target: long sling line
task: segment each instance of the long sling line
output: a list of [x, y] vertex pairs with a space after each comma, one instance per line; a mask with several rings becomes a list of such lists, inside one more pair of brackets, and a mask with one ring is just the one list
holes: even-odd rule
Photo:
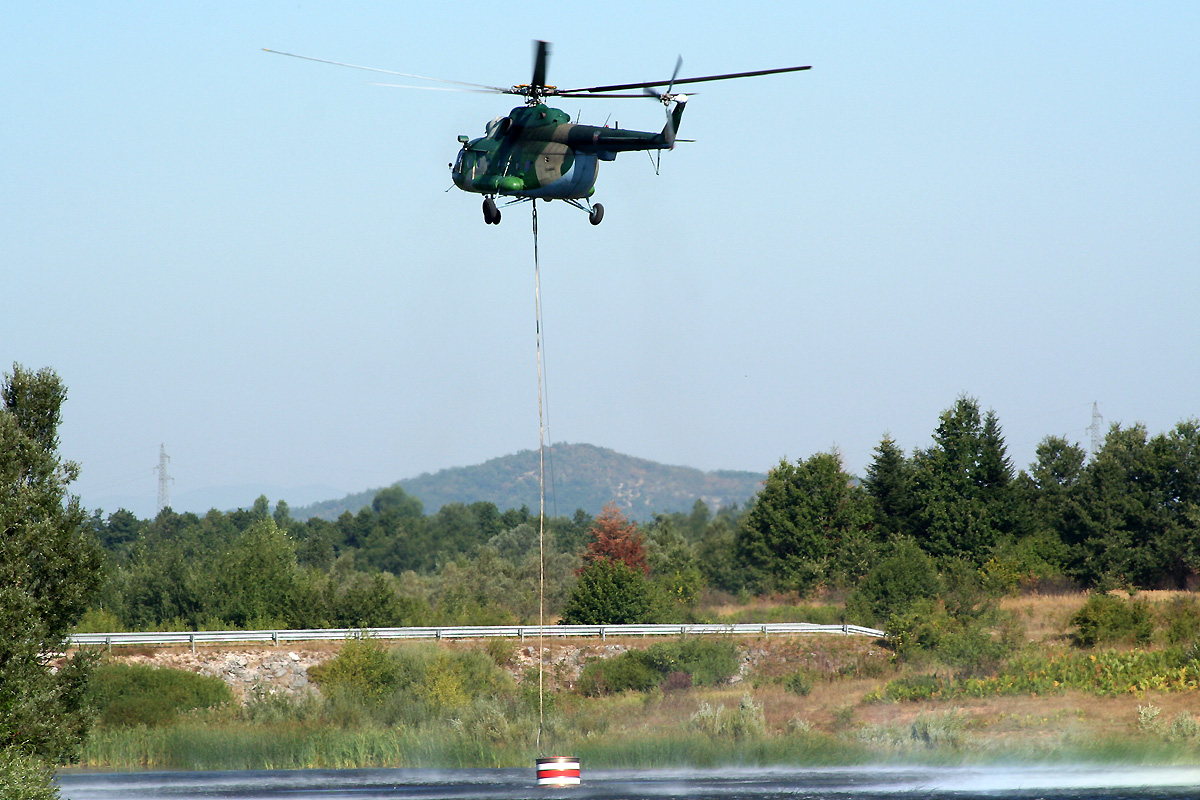
[[532, 199], [532, 224], [534, 248], [535, 318], [538, 389], [539, 446], [539, 578], [538, 597], [539, 601], [538, 658], [539, 720], [536, 745], [538, 754], [542, 754], [542, 739], [544, 720], [544, 663], [545, 659], [543, 647], [544, 607], [544, 574], [545, 570], [544, 555], [545, 487], [543, 392], [542, 317], [540, 302], [540, 270], [538, 252], [537, 199]]

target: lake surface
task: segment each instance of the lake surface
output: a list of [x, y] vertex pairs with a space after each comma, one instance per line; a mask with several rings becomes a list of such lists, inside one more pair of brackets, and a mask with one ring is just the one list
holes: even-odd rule
[[791, 767], [647, 770], [585, 770], [583, 786], [567, 789], [537, 789], [534, 768], [497, 770], [322, 770], [205, 772], [71, 773], [60, 776], [61, 793], [65, 800], [223, 799], [230, 800], [325, 800], [387, 798], [466, 800], [523, 800], [527, 798], [641, 799], [690, 798], [721, 800], [786, 800], [921, 798], [965, 800], [972, 798], [1070, 800], [1195, 800], [1200, 797], [1200, 767], [1045, 766], [989, 767], [868, 767], [807, 769]]
[[1200, 798], [1200, 766], [1056, 766], [933, 768], [925, 766], [810, 769], [768, 768], [641, 770], [584, 770], [583, 786], [566, 789], [541, 789], [534, 787], [534, 770], [299, 770], [219, 772], [111, 772], [61, 775], [60, 784], [65, 800], [141, 800], [147, 798], [181, 800], [222, 798], [228, 800], [326, 800], [384, 798], [467, 800], [581, 799], [659, 800], [666, 797], [723, 800], [787, 800], [919, 798], [969, 800], [973, 798], [1069, 800], [1195, 800]]

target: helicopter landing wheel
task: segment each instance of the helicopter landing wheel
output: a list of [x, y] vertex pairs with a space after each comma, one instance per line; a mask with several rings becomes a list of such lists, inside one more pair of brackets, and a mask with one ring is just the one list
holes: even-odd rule
[[604, 206], [598, 203], [593, 205], [588, 217], [591, 225], [599, 225], [603, 219], [604, 215]]
[[483, 202], [483, 212], [485, 223], [497, 225], [501, 222], [501, 213], [497, 208], [492, 198], [486, 198]]

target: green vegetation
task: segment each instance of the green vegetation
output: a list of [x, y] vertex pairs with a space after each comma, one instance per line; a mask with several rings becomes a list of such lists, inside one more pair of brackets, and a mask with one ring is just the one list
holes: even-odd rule
[[1072, 616], [1070, 622], [1075, 627], [1074, 642], [1081, 647], [1093, 647], [1099, 644], [1110, 644], [1123, 641], [1139, 644], [1148, 643], [1153, 633], [1153, 619], [1151, 609], [1147, 603], [1134, 599], [1125, 600], [1116, 596], [1104, 594], [1094, 594], [1089, 596], [1084, 606]]
[[631, 649], [613, 658], [595, 660], [585, 666], [580, 676], [577, 687], [583, 695], [593, 696], [630, 691], [645, 691], [655, 687], [686, 688], [693, 686], [713, 686], [726, 681], [738, 671], [739, 660], [736, 646], [731, 641], [697, 638], [671, 642], [659, 642], [645, 649]]
[[0, 386], [0, 633], [0, 770], [6, 797], [54, 797], [57, 793], [47, 779], [46, 765], [65, 762], [75, 757], [91, 723], [84, 697], [93, 658], [79, 651], [52, 670], [48, 654], [65, 650], [67, 635], [88, 606], [101, 579], [101, 554], [83, 528], [86, 516], [77, 499], [67, 493], [67, 487], [78, 475], [79, 465], [59, 459], [57, 431], [66, 390], [56, 375], [47, 368], [34, 373], [16, 364]]
[[[773, 468], [753, 501], [712, 511], [702, 500], [636, 525], [611, 505], [595, 520], [582, 511], [545, 521], [545, 610], [565, 622], [767, 621], [778, 619], [876, 624], [888, 630], [887, 652], [796, 647], [772, 663], [766, 641], [750, 647], [720, 638], [661, 642], [586, 664], [576, 680], [561, 662], [551, 668], [540, 741], [596, 760], [623, 758], [627, 764], [812, 759], [854, 760], [869, 754], [970, 749], [974, 719], [938, 703], [1086, 695], [1090, 698], [1165, 697], [1200, 687], [1200, 604], [1188, 595], [1157, 603], [1135, 592], [1189, 585], [1200, 560], [1200, 423], [1189, 421], [1153, 438], [1140, 426], [1114, 428], [1090, 460], [1078, 445], [1049, 436], [1028, 471], [1013, 470], [996, 415], [963, 396], [940, 416], [929, 447], [906, 454], [885, 437], [860, 486], [843, 469], [838, 453], [821, 453]], [[338, 656], [309, 671], [321, 694], [295, 701], [259, 692], [242, 706], [218, 680], [108, 663], [87, 683], [95, 656], [79, 652], [47, 668], [72, 625], [99, 630], [346, 627], [531, 622], [538, 617], [539, 525], [526, 507], [428, 500], [397, 485], [372, 494], [369, 504], [334, 519], [294, 519], [284, 502], [198, 516], [165, 510], [149, 522], [122, 510], [88, 516], [64, 490], [79, 468], [56, 457], [56, 430], [64, 390], [52, 373], [16, 369], [4, 387], [0, 447], [0, 624], [17, 635], [0, 637], [0, 768], [34, 793], [44, 786], [44, 765], [75, 758], [96, 711], [100, 724], [81, 757], [89, 765], [181, 767], [407, 765], [494, 765], [523, 763], [539, 731], [539, 706], [525, 655], [494, 642], [481, 649], [426, 645], [389, 648], [368, 639], [346, 643]], [[1057, 636], [1034, 645], [1011, 601], [1043, 587], [1085, 588], [1091, 594], [1043, 625]], [[1175, 708], [1169, 722], [1149, 704], [1137, 729], [1160, 744], [1194, 744], [1196, 720]], [[905, 724], [867, 722], [880, 708], [925, 703]]]
[[1152, 691], [1186, 691], [1200, 688], [1200, 661], [1185, 659], [1179, 649], [1171, 650], [1091, 653], [1065, 653], [1049, 657], [1035, 656], [1016, 659], [998, 674], [985, 677], [938, 677], [931, 675], [920, 675], [892, 680], [867, 698], [867, 702], [991, 697], [1020, 694], [1037, 695], [1072, 690], [1104, 695], [1113, 695]]
[[5, 800], [55, 800], [59, 795], [53, 781], [53, 770], [45, 761], [23, 753], [19, 748], [5, 747], [0, 750], [0, 785], [3, 789]]
[[[988, 672], [1009, 649], [994, 599], [1041, 586], [1144, 589], [1184, 586], [1200, 560], [1200, 422], [1182, 422], [1170, 432], [1150, 438], [1142, 427], [1112, 427], [1102, 449], [1090, 461], [1079, 446], [1051, 436], [1038, 445], [1038, 461], [1018, 473], [1009, 461], [998, 418], [964, 396], [940, 415], [930, 446], [907, 455], [885, 437], [859, 486], [844, 472], [837, 453], [821, 453], [771, 469], [759, 495], [744, 506], [713, 510], [697, 499], [689, 512], [661, 513], [645, 524], [629, 523], [614, 506], [594, 519], [582, 511], [546, 520], [545, 613], [569, 622], [660, 622], [716, 619], [696, 611], [706, 592], [764, 596], [787, 593], [800, 598], [831, 590], [848, 596], [838, 620], [893, 628], [906, 655], [936, 646], [959, 654], [957, 663]], [[85, 624], [133, 629], [360, 627], [426, 624], [532, 623], [538, 615], [538, 522], [525, 507], [501, 511], [493, 502], [447, 503], [426, 515], [422, 499], [397, 485], [374, 493], [369, 506], [334, 519], [293, 520], [286, 505], [259, 498], [250, 509], [199, 516], [166, 511], [150, 522], [121, 511], [93, 515], [91, 526], [109, 554], [106, 587]], [[1080, 637], [1105, 636], [1104, 609], [1093, 607], [1079, 628]], [[1200, 632], [1179, 627], [1180, 640]]]
[[89, 686], [89, 704], [98, 711], [98, 723], [111, 727], [143, 725], [150, 727], [176, 721], [180, 714], [197, 709], [216, 707], [233, 701], [232, 692], [220, 678], [198, 675], [188, 671], [118, 663], [104, 663], [95, 670]]

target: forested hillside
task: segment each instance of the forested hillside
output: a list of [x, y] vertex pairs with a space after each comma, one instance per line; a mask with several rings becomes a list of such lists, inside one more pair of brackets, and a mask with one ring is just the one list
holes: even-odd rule
[[[759, 490], [766, 474], [740, 471], [707, 472], [688, 467], [666, 465], [591, 445], [559, 443], [547, 448], [547, 507], [564, 511], [581, 508], [593, 516], [612, 501], [634, 520], [649, 521], [656, 514], [688, 511], [698, 498], [711, 508], [742, 505]], [[539, 507], [539, 467], [537, 451], [528, 450], [473, 466], [446, 469], [397, 482], [405, 491], [420, 498], [426, 510], [432, 513], [449, 503], [491, 502], [500, 508]], [[314, 516], [332, 521], [346, 511], [356, 513], [371, 503], [375, 489], [291, 510], [294, 517], [302, 521]]]
[[[846, 474], [836, 453], [820, 453], [772, 468], [759, 493], [748, 503], [717, 508], [694, 498], [687, 511], [656, 514], [649, 522], [629, 523], [615, 504], [596, 517], [582, 509], [549, 517], [546, 524], [547, 613], [663, 622], [698, 619], [697, 600], [708, 590], [738, 595], [809, 594], [829, 588], [845, 598], [846, 615], [859, 624], [882, 624], [906, 641], [929, 647], [951, 633], [974, 648], [1002, 644], [1004, 625], [993, 615], [995, 597], [1037, 587], [1098, 589], [1192, 587], [1200, 561], [1200, 424], [1191, 419], [1152, 437], [1142, 426], [1113, 426], [1095, 455], [1059, 437], [1044, 438], [1029, 469], [1017, 471], [1008, 457], [999, 419], [963, 396], [940, 416], [928, 447], [905, 453], [884, 437], [860, 485]], [[140, 520], [127, 512], [92, 515], [92, 530], [109, 554], [104, 596], [86, 623], [94, 629], [134, 628], [382, 626], [431, 623], [492, 624], [537, 618], [538, 518], [524, 506], [506, 509], [492, 501], [448, 502], [429, 514], [421, 497], [396, 485], [376, 492], [369, 505], [334, 519], [294, 519], [282, 501], [272, 509], [264, 496], [249, 509], [200, 516], [163, 511], [155, 520]]]

